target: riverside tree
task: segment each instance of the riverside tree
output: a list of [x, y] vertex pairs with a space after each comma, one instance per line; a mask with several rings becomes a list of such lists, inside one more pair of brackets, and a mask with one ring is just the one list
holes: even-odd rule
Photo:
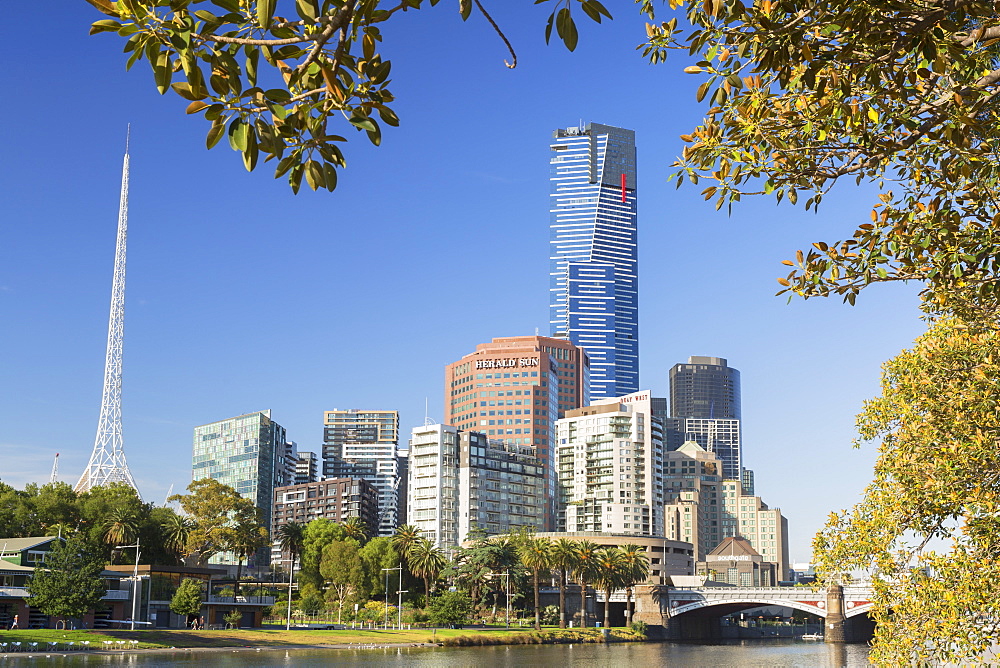
[[702, 194], [719, 209], [756, 194], [814, 209], [837, 183], [864, 184], [875, 192], [870, 215], [845, 229], [839, 240], [819, 241], [785, 262], [792, 270], [780, 279], [781, 293], [806, 297], [838, 295], [851, 305], [870, 284], [915, 281], [922, 285], [922, 308], [933, 326], [913, 347], [885, 365], [882, 396], [866, 404], [858, 422], [863, 439], [882, 439], [875, 478], [858, 507], [834, 516], [814, 544], [825, 579], [842, 579], [854, 568], [866, 568], [875, 578], [874, 615], [880, 623], [871, 657], [884, 666], [973, 661], [1000, 639], [997, 627], [997, 509], [1000, 487], [995, 458], [1000, 435], [996, 360], [997, 310], [1000, 305], [1000, 211], [995, 194], [1000, 176], [998, 105], [1000, 16], [994, 3], [964, 0], [846, 2], [810, 0], [670, 0], [671, 8], [686, 15], [657, 21], [658, 2], [641, 0], [651, 19], [645, 53], [654, 62], [662, 62], [673, 48], [694, 55], [696, 62], [685, 70], [702, 79], [695, 95], [706, 107], [703, 123], [681, 138], [686, 144], [675, 165], [677, 182], [706, 183]]
[[105, 562], [102, 554], [81, 535], [75, 535], [46, 554], [45, 566], [36, 568], [27, 585], [33, 607], [40, 609], [45, 614], [65, 619], [82, 617], [89, 611], [98, 607], [107, 590], [105, 582], [101, 577]]
[[184, 578], [176, 590], [173, 596], [169, 607], [174, 613], [188, 617], [199, 615], [202, 607], [202, 581], [192, 578]]
[[[380, 145], [383, 126], [398, 126], [399, 120], [392, 107], [395, 97], [389, 89], [391, 62], [382, 56], [382, 24], [401, 21], [407, 11], [438, 5], [438, 0], [89, 0], [96, 9], [109, 17], [93, 23], [91, 33], [113, 32], [123, 39], [127, 69], [143, 58], [151, 67], [155, 86], [162, 95], [171, 91], [189, 102], [185, 113], [201, 113], [209, 124], [206, 143], [212, 149], [225, 135], [231, 148], [240, 152], [245, 169], [252, 172], [260, 159], [276, 161], [275, 178], [286, 176], [294, 193], [298, 191], [304, 178], [311, 189], [335, 189], [338, 169], [347, 164], [340, 146], [349, 130], [364, 131], [372, 144]], [[574, 17], [581, 12], [598, 23], [612, 16], [598, 0], [535, 0], [555, 5], [544, 30], [548, 40], [554, 32], [571, 51], [579, 39]], [[510, 68], [517, 64], [513, 49], [479, 0], [457, 0], [463, 20], [478, 12], [494, 27], [511, 52]]]

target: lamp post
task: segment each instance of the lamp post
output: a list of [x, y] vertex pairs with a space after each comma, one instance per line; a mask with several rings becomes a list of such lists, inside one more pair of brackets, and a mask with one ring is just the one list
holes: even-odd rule
[[386, 573], [385, 578], [385, 627], [388, 628], [388, 571], [399, 571], [399, 582], [397, 592], [398, 597], [397, 614], [397, 624], [401, 629], [401, 597], [402, 593], [407, 593], [402, 590], [402, 566], [401, 563], [399, 567], [380, 569]]
[[282, 563], [286, 562], [290, 562], [290, 570], [288, 588], [287, 597], [288, 597], [286, 621], [286, 631], [290, 631], [290, 626], [291, 604], [295, 558], [291, 559], [285, 559], [281, 560]]
[[134, 545], [127, 545], [115, 546], [115, 549], [135, 548], [135, 562], [134, 571], [132, 579], [133, 587], [131, 626], [130, 630], [135, 631], [135, 618], [137, 614], [138, 584], [139, 580], [138, 573], [138, 566], [140, 554], [138, 539]]
[[505, 578], [504, 583], [505, 602], [506, 624], [507, 628], [510, 629], [510, 601], [509, 578], [510, 577], [509, 570], [506, 570], [501, 573], [490, 573], [490, 577], [501, 577]]

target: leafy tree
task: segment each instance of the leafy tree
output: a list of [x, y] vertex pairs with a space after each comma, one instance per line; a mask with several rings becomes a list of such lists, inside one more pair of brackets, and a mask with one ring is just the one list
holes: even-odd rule
[[386, 591], [384, 574], [382, 569], [396, 567], [400, 560], [398, 553], [392, 545], [391, 537], [385, 536], [375, 538], [367, 542], [359, 551], [365, 574], [365, 583], [364, 587], [365, 597], [376, 598], [384, 596]]
[[[110, 18], [94, 22], [91, 33], [113, 32], [124, 38], [128, 69], [143, 57], [150, 63], [156, 88], [162, 95], [170, 89], [189, 102], [187, 114], [201, 113], [211, 123], [206, 144], [211, 149], [226, 134], [231, 147], [241, 153], [245, 169], [254, 170], [262, 153], [266, 160], [277, 160], [275, 178], [286, 176], [296, 193], [304, 177], [311, 189], [335, 189], [338, 169], [346, 164], [338, 143], [347, 139], [337, 133], [350, 128], [365, 132], [373, 145], [381, 144], [381, 125], [398, 126], [399, 119], [390, 106], [395, 98], [388, 88], [391, 64], [379, 51], [383, 37], [381, 26], [399, 13], [437, 4], [438, 0], [281, 0], [144, 0], [87, 0]], [[546, 40], [554, 28], [569, 50], [574, 49], [579, 38], [571, 10], [577, 4], [594, 21], [612, 17], [598, 0], [559, 0], [546, 28]], [[459, 0], [462, 19], [469, 19], [474, 6], [496, 27], [479, 1]]]
[[518, 555], [523, 566], [529, 570], [532, 574], [534, 589], [534, 625], [536, 630], [540, 630], [540, 604], [539, 600], [540, 586], [539, 578], [541, 573], [550, 567], [551, 561], [552, 544], [548, 539], [536, 537], [525, 537], [519, 541], [518, 550]]
[[881, 396], [867, 402], [858, 419], [859, 433], [867, 441], [881, 439], [874, 478], [857, 507], [834, 515], [814, 542], [818, 573], [827, 581], [842, 580], [858, 568], [869, 573], [874, 591], [872, 616], [877, 622], [871, 658], [878, 665], [971, 665], [987, 661], [981, 656], [997, 643], [997, 627], [984, 621], [1000, 617], [1000, 563], [994, 558], [1000, 548], [1000, 411], [1000, 331], [973, 331], [957, 320], [943, 320], [883, 367]]
[[186, 616], [199, 615], [202, 608], [202, 581], [192, 578], [184, 578], [173, 595], [170, 605], [170, 609], [176, 614]]
[[460, 626], [468, 623], [469, 616], [472, 610], [472, 601], [466, 593], [459, 591], [447, 591], [432, 600], [429, 607], [429, 613], [432, 623], [443, 626], [449, 626], [453, 625]]
[[364, 584], [364, 572], [357, 541], [350, 539], [332, 541], [323, 550], [320, 571], [328, 586], [328, 597], [331, 602], [335, 602], [339, 605], [338, 618], [338, 624], [341, 620], [344, 601], [357, 597]]
[[103, 539], [106, 544], [113, 549], [117, 545], [123, 545], [127, 543], [132, 543], [138, 532], [140, 523], [137, 507], [124, 505], [112, 507], [104, 520], [104, 530]]
[[407, 557], [414, 575], [420, 577], [424, 584], [424, 608], [426, 609], [431, 593], [430, 588], [430, 582], [436, 580], [447, 563], [447, 558], [441, 550], [428, 540], [423, 539], [410, 547]]
[[[486, 538], [484, 533], [468, 548], [459, 548], [456, 553], [454, 571], [458, 584], [469, 592], [471, 598], [475, 604], [481, 604], [487, 594], [492, 593], [494, 602], [500, 594], [502, 584], [498, 579], [489, 577], [494, 573], [511, 570], [518, 562], [516, 549], [509, 537], [501, 536]], [[519, 590], [518, 569], [514, 569], [510, 576], [511, 580], [510, 589], [515, 592]]]
[[322, 610], [324, 606], [324, 602], [322, 594], [317, 587], [311, 583], [303, 584], [300, 594], [299, 608], [302, 612], [308, 615], [312, 615]]
[[599, 587], [605, 592], [604, 617], [604, 627], [608, 628], [610, 624], [610, 600], [614, 592], [623, 586], [626, 578], [626, 565], [622, 552], [616, 547], [609, 546], [598, 549], [595, 554], [593, 579], [595, 586]]
[[303, 544], [301, 564], [298, 579], [300, 583], [313, 585], [316, 590], [322, 591], [324, 583], [320, 568], [323, 551], [328, 544], [346, 538], [342, 525], [324, 518], [320, 518], [307, 523], [303, 533]]
[[[839, 294], [852, 304], [860, 290], [873, 283], [916, 279], [924, 284], [924, 306], [931, 313], [951, 313], [969, 320], [992, 318], [1000, 304], [1000, 237], [995, 230], [999, 211], [994, 194], [1000, 179], [1000, 126], [995, 98], [1000, 90], [1000, 66], [993, 40], [1000, 34], [994, 5], [985, 2], [835, 3], [807, 0], [747, 3], [715, 0], [671, 1], [671, 8], [685, 4], [690, 29], [674, 20], [650, 26], [646, 54], [657, 63], [673, 48], [693, 52], [699, 61], [685, 70], [703, 78], [696, 97], [709, 107], [703, 123], [681, 139], [688, 143], [675, 164], [677, 181], [713, 181], [702, 193], [719, 207], [759, 193], [814, 208], [839, 180], [872, 184], [879, 192], [869, 221], [862, 221], [843, 241], [815, 243], [806, 253], [798, 252], [790, 275], [779, 280], [786, 291], [806, 297]], [[642, 0], [643, 7], [653, 18], [654, 0]]]
[[268, 530], [263, 526], [260, 509], [250, 503], [241, 507], [234, 512], [230, 531], [226, 541], [226, 547], [238, 556], [238, 562], [235, 589], [235, 595], [239, 595], [243, 563], [268, 544], [269, 536]]
[[82, 617], [85, 613], [98, 607], [107, 590], [102, 575], [105, 562], [102, 554], [81, 535], [72, 537], [63, 544], [58, 544], [46, 556], [45, 566], [36, 568], [27, 585], [33, 607], [40, 609], [43, 613], [65, 619]]
[[204, 478], [192, 482], [187, 488], [188, 494], [171, 496], [169, 501], [177, 501], [193, 523], [193, 527], [188, 531], [186, 552], [200, 563], [206, 563], [209, 557], [222, 551], [242, 549], [243, 545], [238, 544], [240, 527], [248, 528], [248, 516], [256, 517], [257, 510], [252, 500], [243, 498], [235, 489], [212, 478]]
[[551, 554], [551, 567], [557, 570], [559, 577], [559, 626], [563, 629], [567, 627], [565, 598], [568, 575], [575, 568], [577, 559], [576, 541], [565, 538], [559, 538], [553, 542]]

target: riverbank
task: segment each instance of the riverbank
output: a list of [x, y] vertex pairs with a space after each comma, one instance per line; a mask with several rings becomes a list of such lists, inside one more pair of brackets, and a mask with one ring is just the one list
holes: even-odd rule
[[[7, 643], [4, 653], [11, 652], [12, 643], [20, 642], [19, 652], [32, 650], [36, 653], [78, 651], [89, 645], [89, 651], [184, 650], [216, 649], [220, 650], [373, 648], [418, 646], [477, 646], [617, 642], [635, 642], [645, 639], [629, 629], [609, 629], [606, 637], [601, 629], [560, 629], [548, 626], [537, 632], [532, 629], [507, 629], [502, 626], [463, 629], [365, 630], [355, 629], [333, 630], [279, 630], [241, 629], [221, 631], [165, 630], [36, 630], [0, 631], [0, 644]], [[38, 643], [33, 649], [30, 643]], [[52, 649], [50, 643], [58, 643]]]

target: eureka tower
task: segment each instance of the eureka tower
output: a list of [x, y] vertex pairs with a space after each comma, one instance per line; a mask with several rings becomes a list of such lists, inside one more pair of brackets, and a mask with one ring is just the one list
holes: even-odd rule
[[636, 159], [634, 131], [589, 122], [584, 126], [555, 130], [550, 148], [550, 328], [553, 337], [565, 338], [586, 350], [590, 359], [590, 399], [619, 397], [638, 391], [638, 305]]

